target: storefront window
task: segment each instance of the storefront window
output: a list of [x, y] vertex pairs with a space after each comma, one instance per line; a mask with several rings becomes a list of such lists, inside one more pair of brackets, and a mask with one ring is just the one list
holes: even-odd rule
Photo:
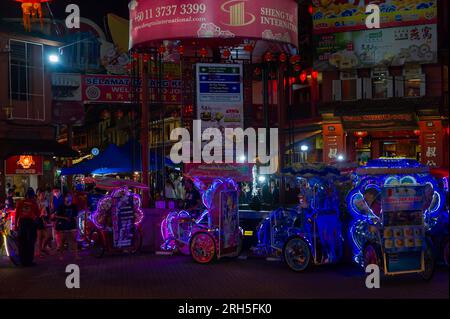
[[384, 99], [388, 97], [388, 88], [387, 71], [374, 71], [372, 75], [372, 97], [375, 99]]
[[410, 97], [417, 97], [421, 96], [420, 91], [421, 79], [419, 78], [411, 78], [409, 79], [405, 79], [405, 96]]
[[342, 72], [341, 75], [341, 82], [342, 90], [341, 88], [342, 96], [342, 100], [344, 101], [357, 100], [358, 96], [358, 86], [357, 82], [358, 80], [356, 72], [348, 71], [350, 72]]

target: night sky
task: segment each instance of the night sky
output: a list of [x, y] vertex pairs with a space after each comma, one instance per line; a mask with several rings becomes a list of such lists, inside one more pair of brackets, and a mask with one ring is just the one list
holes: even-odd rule
[[[63, 19], [67, 15], [65, 12], [65, 7], [69, 4], [75, 4], [79, 5], [82, 17], [88, 18], [94, 21], [103, 27], [103, 19], [107, 13], [114, 13], [124, 18], [128, 18], [128, 0], [52, 0], [50, 3], [53, 13], [56, 19]], [[21, 17], [20, 3], [16, 2], [13, 0], [0, 0], [0, 17]]]

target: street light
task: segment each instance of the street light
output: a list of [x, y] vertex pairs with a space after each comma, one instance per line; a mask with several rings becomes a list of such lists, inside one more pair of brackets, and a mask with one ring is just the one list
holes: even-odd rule
[[48, 57], [49, 62], [55, 64], [59, 63], [60, 61], [60, 59], [59, 55], [55, 54], [50, 54]]
[[300, 149], [302, 150], [300, 151], [307, 152], [309, 148], [307, 145], [301, 145]]
[[247, 156], [243, 155], [239, 157], [239, 161], [240, 163], [244, 163], [246, 159], [246, 157]]
[[340, 161], [344, 161], [344, 156], [341, 154], [337, 156], [337, 160]]

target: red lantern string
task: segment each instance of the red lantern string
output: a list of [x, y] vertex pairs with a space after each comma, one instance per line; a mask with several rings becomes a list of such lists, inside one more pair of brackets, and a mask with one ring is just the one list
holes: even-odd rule
[[265, 52], [264, 59], [266, 62], [269, 62], [273, 60], [273, 56], [271, 52], [267, 52], [266, 54]]
[[287, 61], [287, 56], [284, 52], [280, 54], [279, 58], [280, 62], [281, 62], [283, 63]]
[[305, 81], [307, 77], [306, 71], [303, 71], [300, 75], [300, 79], [302, 83], [305, 82]]
[[177, 50], [180, 55], [184, 55], [185, 51], [184, 46], [182, 45], [180, 45]]
[[205, 48], [201, 48], [199, 52], [199, 53], [203, 58], [207, 56], [208, 52]]

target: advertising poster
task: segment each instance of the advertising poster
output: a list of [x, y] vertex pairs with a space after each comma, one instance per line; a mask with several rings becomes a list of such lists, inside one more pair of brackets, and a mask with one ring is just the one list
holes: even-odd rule
[[421, 270], [422, 253], [425, 242], [425, 232], [423, 218], [423, 210], [426, 203], [426, 186], [394, 186], [392, 187], [384, 187], [382, 190], [382, 197], [383, 223], [384, 227], [383, 234], [383, 244], [386, 257], [387, 266], [389, 272], [396, 272], [416, 270]]
[[352, 0], [313, 0], [313, 30], [314, 34], [345, 32], [366, 29], [365, 21], [367, 16], [365, 12], [367, 4], [374, 3], [380, 7], [380, 27], [383, 28], [437, 23], [437, 0], [386, 0], [374, 1]]
[[400, 66], [406, 63], [416, 63], [420, 64], [437, 62], [437, 29], [435, 24], [382, 29], [378, 29], [350, 32], [321, 35], [314, 36], [315, 49], [314, 53], [315, 67], [320, 70], [333, 69], [344, 69], [363, 68], [377, 66]]
[[223, 256], [235, 253], [238, 247], [239, 243], [239, 226], [238, 203], [238, 195], [236, 191], [225, 191], [220, 193], [220, 204], [221, 209], [220, 220], [220, 234], [221, 238], [220, 243], [220, 250], [219, 252], [220, 256]]
[[115, 248], [119, 248], [128, 247], [133, 245], [134, 233], [134, 229], [135, 216], [134, 211], [133, 196], [125, 196], [123, 197], [113, 198], [113, 204], [111, 210], [112, 214], [113, 228], [113, 244]]
[[276, 1], [268, 0], [249, 1], [245, 0], [181, 0], [177, 1], [169, 0], [132, 0], [130, 4], [130, 47], [154, 41], [189, 38], [222, 38], [231, 39], [235, 38], [258, 39], [265, 39], [298, 45], [298, 30], [297, 1], [291, 0], [280, 0]]
[[202, 130], [209, 128], [218, 128], [223, 132], [223, 128], [243, 128], [243, 72], [242, 65], [236, 64], [206, 64], [200, 63], [196, 65], [197, 81], [197, 118], [202, 120]]

